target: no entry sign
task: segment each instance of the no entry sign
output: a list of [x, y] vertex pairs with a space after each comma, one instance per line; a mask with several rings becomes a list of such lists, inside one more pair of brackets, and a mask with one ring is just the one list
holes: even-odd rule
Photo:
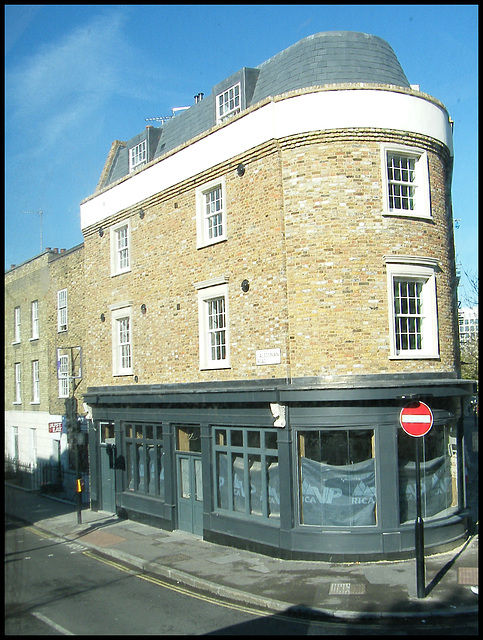
[[401, 410], [400, 417], [400, 423], [404, 431], [409, 435], [415, 437], [421, 437], [428, 433], [432, 426], [433, 422], [433, 415], [431, 410], [425, 403], [419, 402], [414, 402], [407, 405]]

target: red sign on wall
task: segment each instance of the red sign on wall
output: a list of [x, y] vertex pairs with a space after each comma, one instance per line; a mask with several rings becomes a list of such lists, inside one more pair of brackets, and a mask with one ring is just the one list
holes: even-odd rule
[[61, 433], [62, 431], [62, 422], [52, 422], [54, 423], [49, 423], [49, 433]]
[[419, 402], [414, 402], [407, 405], [401, 410], [400, 417], [401, 426], [408, 435], [415, 437], [420, 437], [428, 433], [432, 426], [433, 422], [433, 415], [431, 409], [425, 403]]

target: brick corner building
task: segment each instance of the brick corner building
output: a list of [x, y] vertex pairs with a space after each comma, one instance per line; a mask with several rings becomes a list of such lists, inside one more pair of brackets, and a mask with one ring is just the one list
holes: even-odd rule
[[157, 127], [148, 127], [129, 141], [114, 141], [96, 191], [81, 204], [85, 272], [89, 385], [85, 397], [94, 417], [90, 437], [92, 506], [164, 526], [202, 534], [205, 539], [290, 558], [329, 557], [334, 559], [403, 557], [414, 549], [414, 444], [399, 426], [399, 413], [408, 399], [417, 397], [431, 406], [435, 424], [424, 440], [422, 483], [427, 546], [433, 550], [467, 536], [461, 415], [473, 385], [460, 379], [455, 264], [451, 205], [452, 123], [443, 104], [410, 85], [391, 47], [378, 37], [354, 32], [327, 32], [305, 38], [255, 68], [244, 68], [214, 86], [210, 94], [197, 94], [194, 105]]

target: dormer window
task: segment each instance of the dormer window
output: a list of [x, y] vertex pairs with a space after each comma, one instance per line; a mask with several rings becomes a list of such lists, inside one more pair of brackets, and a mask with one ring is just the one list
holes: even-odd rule
[[129, 150], [129, 168], [130, 172], [134, 171], [134, 170], [147, 161], [147, 144], [146, 139], [134, 147]]
[[218, 124], [227, 118], [240, 112], [241, 106], [240, 95], [241, 97], [241, 85], [238, 83], [220, 94], [216, 96], [217, 119]]

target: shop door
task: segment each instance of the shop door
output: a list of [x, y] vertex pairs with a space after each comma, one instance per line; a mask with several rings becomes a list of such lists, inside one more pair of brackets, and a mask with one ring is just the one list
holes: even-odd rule
[[178, 526], [181, 530], [200, 535], [203, 533], [203, 500], [202, 477], [202, 463], [200, 454], [193, 454], [177, 453], [176, 456], [178, 499]]
[[114, 423], [100, 423], [100, 434], [101, 438], [100, 449], [100, 491], [101, 495], [100, 504], [100, 509], [112, 513], [116, 513], [115, 494], [115, 450], [114, 427]]

